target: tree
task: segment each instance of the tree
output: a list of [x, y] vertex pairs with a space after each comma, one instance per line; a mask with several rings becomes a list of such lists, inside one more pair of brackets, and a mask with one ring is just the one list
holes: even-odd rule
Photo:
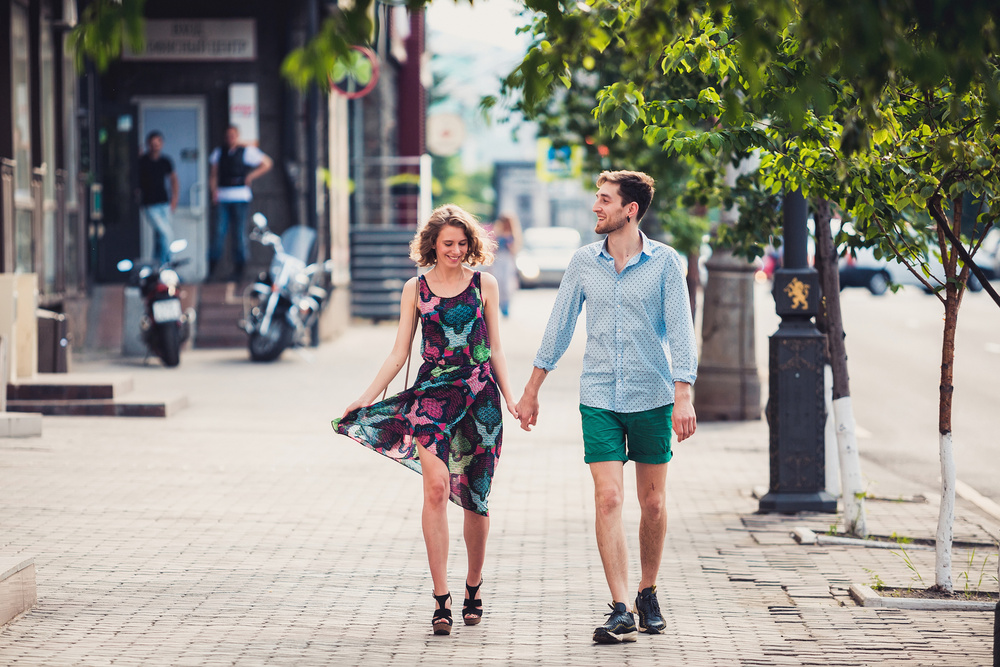
[[[843, 69], [826, 54], [836, 46], [809, 30], [808, 8], [833, 8], [828, 2], [761, 2], [757, 21], [747, 21], [742, 3], [733, 3], [731, 12], [710, 3], [689, 3], [680, 11], [671, 2], [654, 5], [597, 3], [561, 17], [557, 7], [548, 7], [548, 31], [527, 56], [519, 72], [529, 107], [550, 94], [591, 33], [628, 46], [632, 64], [621, 69], [627, 76], [599, 92], [595, 112], [602, 124], [620, 134], [638, 129], [670, 153], [698, 154], [710, 147], [725, 155], [755, 149], [762, 153], [760, 184], [773, 192], [801, 186], [808, 195], [831, 200], [853, 217], [861, 235], [851, 240], [852, 245], [871, 245], [903, 262], [937, 292], [945, 308], [939, 428], [943, 476], [936, 585], [950, 591], [950, 552], [954, 483], [951, 456], [951, 398], [955, 324], [972, 256], [999, 212], [995, 207], [1000, 190], [994, 165], [998, 152], [995, 117], [998, 72], [994, 55], [996, 27], [991, 8], [973, 39], [985, 45], [983, 54], [940, 55], [954, 36], [946, 26], [938, 32], [907, 5], [889, 16], [880, 16], [877, 32], [891, 35], [893, 44], [907, 45], [907, 58], [888, 59], [898, 69], [875, 68], [854, 78], [859, 62], [875, 65], [870, 52], [844, 58]], [[693, 98], [653, 99], [646, 95], [650, 78], [679, 69], [713, 75], [715, 81]], [[963, 242], [958, 224], [964, 192], [970, 191], [981, 203], [980, 224]], [[932, 282], [928, 260], [932, 252], [940, 254], [945, 271], [937, 286]], [[917, 63], [934, 62], [936, 77], [915, 70]], [[698, 124], [706, 118], [719, 119], [716, 128], [705, 132]], [[829, 36], [843, 35], [843, 23], [831, 26]], [[788, 9], [787, 21], [777, 21], [776, 9]]]

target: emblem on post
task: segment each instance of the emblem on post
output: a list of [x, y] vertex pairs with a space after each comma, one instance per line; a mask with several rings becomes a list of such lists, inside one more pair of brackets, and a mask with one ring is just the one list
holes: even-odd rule
[[801, 309], [806, 310], [808, 307], [808, 298], [810, 290], [810, 286], [800, 280], [796, 277], [786, 284], [783, 290], [791, 300], [791, 309]]

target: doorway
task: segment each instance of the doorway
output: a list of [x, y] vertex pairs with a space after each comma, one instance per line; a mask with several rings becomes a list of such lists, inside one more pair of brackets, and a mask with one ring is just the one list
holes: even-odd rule
[[[207, 275], [208, 227], [207, 149], [205, 127], [205, 101], [203, 97], [139, 97], [132, 100], [138, 109], [140, 152], [145, 152], [145, 136], [155, 129], [164, 135], [163, 154], [171, 159], [179, 182], [179, 195], [178, 206], [172, 217], [173, 239], [187, 239], [188, 247], [174, 257], [189, 260], [176, 270], [183, 281], [189, 283], [203, 282]], [[152, 230], [149, 225], [142, 224], [140, 239], [142, 257], [153, 257], [154, 242]]]

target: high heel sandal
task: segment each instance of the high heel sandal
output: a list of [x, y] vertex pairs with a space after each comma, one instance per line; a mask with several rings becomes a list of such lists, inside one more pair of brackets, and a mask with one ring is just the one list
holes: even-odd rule
[[482, 604], [482, 600], [477, 597], [479, 590], [483, 582], [482, 580], [478, 586], [470, 586], [466, 582], [466, 597], [464, 601], [463, 612], [463, 618], [466, 625], [475, 625], [480, 623], [483, 613]]
[[434, 635], [450, 635], [453, 622], [451, 609], [443, 607], [451, 598], [450, 592], [443, 595], [433, 595], [438, 606], [433, 615], [432, 620]]

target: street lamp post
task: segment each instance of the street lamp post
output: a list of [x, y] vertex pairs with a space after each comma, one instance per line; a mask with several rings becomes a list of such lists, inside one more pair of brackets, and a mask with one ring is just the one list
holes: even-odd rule
[[817, 314], [820, 296], [818, 274], [807, 262], [806, 202], [800, 190], [786, 195], [783, 206], [784, 226], [784, 265], [774, 273], [773, 288], [777, 314], [782, 318], [779, 328], [769, 339], [769, 395], [766, 411], [770, 434], [770, 491], [759, 500], [759, 511], [790, 513], [802, 511], [836, 512], [837, 500], [825, 491], [825, 434], [826, 410], [824, 388], [824, 369], [826, 357], [826, 338], [818, 331], [812, 318]]

